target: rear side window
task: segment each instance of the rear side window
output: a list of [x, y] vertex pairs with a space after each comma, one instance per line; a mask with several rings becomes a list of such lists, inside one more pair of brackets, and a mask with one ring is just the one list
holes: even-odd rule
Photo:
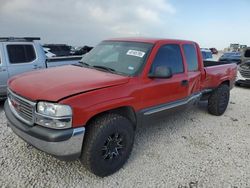
[[23, 63], [27, 63], [32, 61], [36, 59], [35, 51], [33, 45], [7, 45], [7, 49], [10, 63], [14, 64]]
[[181, 73], [184, 72], [182, 57], [181, 53], [180, 46], [176, 44], [168, 44], [170, 45], [165, 45], [160, 48], [155, 58], [151, 68], [151, 72], [153, 72], [157, 67], [162, 66], [166, 66], [170, 68], [171, 68], [173, 74]]
[[186, 60], [188, 67], [188, 71], [197, 71], [198, 69], [198, 59], [196, 49], [194, 45], [192, 44], [184, 44], [183, 47]]

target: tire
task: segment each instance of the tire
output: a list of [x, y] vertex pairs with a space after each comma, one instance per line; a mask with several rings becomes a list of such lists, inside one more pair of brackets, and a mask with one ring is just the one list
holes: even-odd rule
[[84, 139], [83, 146], [82, 155], [80, 158], [81, 161], [88, 170], [96, 175], [100, 177], [104, 177], [112, 174], [120, 169], [125, 163], [129, 157], [133, 147], [135, 131], [133, 126], [131, 122], [126, 118], [120, 115], [111, 113], [109, 114], [105, 114], [97, 118], [88, 125], [86, 135]]
[[228, 85], [224, 84], [223, 84], [218, 87], [218, 88], [213, 91], [208, 100], [208, 112], [211, 114], [218, 116], [222, 115], [225, 112], [228, 105], [229, 100], [230, 96], [230, 90]]

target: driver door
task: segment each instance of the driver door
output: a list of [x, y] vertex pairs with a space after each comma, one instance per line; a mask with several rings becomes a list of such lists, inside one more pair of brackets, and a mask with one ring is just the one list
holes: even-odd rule
[[178, 102], [179, 103], [188, 96], [188, 86], [187, 75], [185, 71], [180, 45], [176, 44], [165, 44], [160, 47], [156, 55], [152, 64], [151, 69], [149, 74], [153, 72], [157, 68], [166, 66], [172, 70], [172, 78], [148, 78], [148, 83], [144, 90], [142, 100], [144, 107], [146, 104], [146, 108], [144, 111], [144, 115], [148, 116], [149, 115], [153, 115], [159, 112], [163, 112], [167, 109], [169, 109], [174, 106], [178, 106]]

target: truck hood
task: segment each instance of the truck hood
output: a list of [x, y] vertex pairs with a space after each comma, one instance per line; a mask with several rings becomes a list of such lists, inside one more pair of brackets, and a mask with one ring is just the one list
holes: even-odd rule
[[25, 98], [29, 99], [33, 101], [43, 100], [50, 101], [58, 101], [63, 98], [73, 95], [90, 91], [114, 86], [127, 83], [129, 81], [129, 77], [114, 74], [93, 69], [80, 67], [76, 66], [64, 66], [60, 67], [52, 68], [45, 70], [35, 71], [17, 76], [9, 80], [9, 87], [12, 91], [21, 96]]

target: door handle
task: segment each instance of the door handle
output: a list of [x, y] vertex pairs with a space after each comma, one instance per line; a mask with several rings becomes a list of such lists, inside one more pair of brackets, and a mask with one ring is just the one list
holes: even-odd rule
[[181, 83], [182, 86], [188, 86], [189, 82], [188, 80], [182, 80]]

